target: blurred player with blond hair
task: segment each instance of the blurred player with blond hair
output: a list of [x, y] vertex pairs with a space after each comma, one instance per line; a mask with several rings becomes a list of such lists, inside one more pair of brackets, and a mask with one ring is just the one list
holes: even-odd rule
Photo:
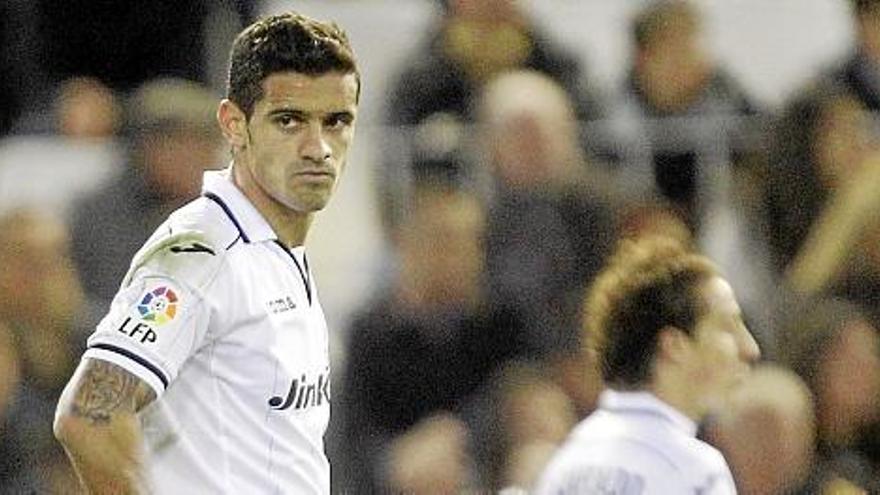
[[607, 388], [600, 397], [599, 408], [577, 426], [549, 464], [537, 486], [537, 494], [576, 494], [609, 493], [618, 495], [699, 493], [704, 494], [733, 494], [737, 492], [728, 466], [719, 451], [696, 438], [697, 423], [741, 381], [759, 355], [758, 346], [743, 322], [739, 306], [729, 285], [710, 261], [667, 238], [656, 237], [624, 242], [599, 276], [587, 297], [585, 312], [588, 346], [598, 359]]

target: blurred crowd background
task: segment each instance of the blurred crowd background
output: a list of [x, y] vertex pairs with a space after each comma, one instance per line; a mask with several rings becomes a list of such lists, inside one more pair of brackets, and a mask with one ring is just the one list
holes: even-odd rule
[[718, 262], [736, 290], [748, 324], [762, 346], [764, 358], [742, 390], [702, 425], [701, 435], [725, 452], [743, 494], [880, 493], [880, 129], [880, 0], [680, 1], [616, 0], [151, 0], [146, 2], [3, 0], [0, 14], [0, 493], [76, 493], [76, 483], [51, 429], [54, 406], [94, 326], [105, 312], [134, 252], [169, 212], [198, 195], [202, 170], [226, 167], [228, 158], [212, 115], [223, 92], [227, 50], [236, 32], [260, 15], [291, 9], [338, 22], [348, 30], [360, 61], [364, 83], [356, 144], [336, 197], [319, 219], [307, 244], [333, 337], [334, 405], [328, 440], [335, 493], [466, 493], [528, 488], [570, 428], [593, 409], [602, 383], [582, 344], [582, 295], [618, 240], [648, 235], [671, 235]]

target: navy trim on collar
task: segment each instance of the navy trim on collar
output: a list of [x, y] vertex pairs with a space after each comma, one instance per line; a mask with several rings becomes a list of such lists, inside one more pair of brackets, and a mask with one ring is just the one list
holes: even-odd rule
[[226, 203], [218, 196], [212, 192], [206, 191], [203, 196], [213, 201], [219, 205], [238, 230], [241, 238], [246, 243], [250, 243], [249, 239], [242, 227]]
[[303, 260], [305, 267], [305, 271], [303, 269], [293, 253], [285, 247], [283, 243], [276, 239], [274, 241], [293, 261], [297, 269], [305, 287], [306, 292], [310, 307], [312, 304], [312, 296], [311, 279], [307, 259], [304, 253]]

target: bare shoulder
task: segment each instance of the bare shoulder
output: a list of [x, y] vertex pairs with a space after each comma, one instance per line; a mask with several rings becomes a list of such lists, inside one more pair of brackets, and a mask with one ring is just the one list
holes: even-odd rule
[[109, 423], [116, 414], [135, 414], [156, 398], [155, 393], [147, 383], [121, 367], [110, 362], [97, 359], [85, 359], [79, 366], [62, 398], [66, 414], [83, 419], [94, 425]]

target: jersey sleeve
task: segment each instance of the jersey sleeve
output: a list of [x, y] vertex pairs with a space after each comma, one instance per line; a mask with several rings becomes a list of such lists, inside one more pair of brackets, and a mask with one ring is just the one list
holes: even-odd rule
[[205, 295], [208, 285], [216, 274], [219, 263], [216, 252], [202, 239], [193, 240], [192, 235], [158, 238], [136, 255], [119, 291], [114, 298], [109, 311], [89, 338], [84, 357], [105, 360], [122, 367], [150, 385], [159, 398], [176, 377], [180, 369], [189, 357], [198, 350], [207, 337], [212, 311]]
[[209, 312], [199, 296], [185, 285], [165, 276], [151, 275], [137, 278], [115, 296], [110, 309], [89, 339], [84, 357], [102, 359], [122, 367], [150, 385], [159, 397], [174, 379], [183, 363], [198, 347], [207, 332]]

